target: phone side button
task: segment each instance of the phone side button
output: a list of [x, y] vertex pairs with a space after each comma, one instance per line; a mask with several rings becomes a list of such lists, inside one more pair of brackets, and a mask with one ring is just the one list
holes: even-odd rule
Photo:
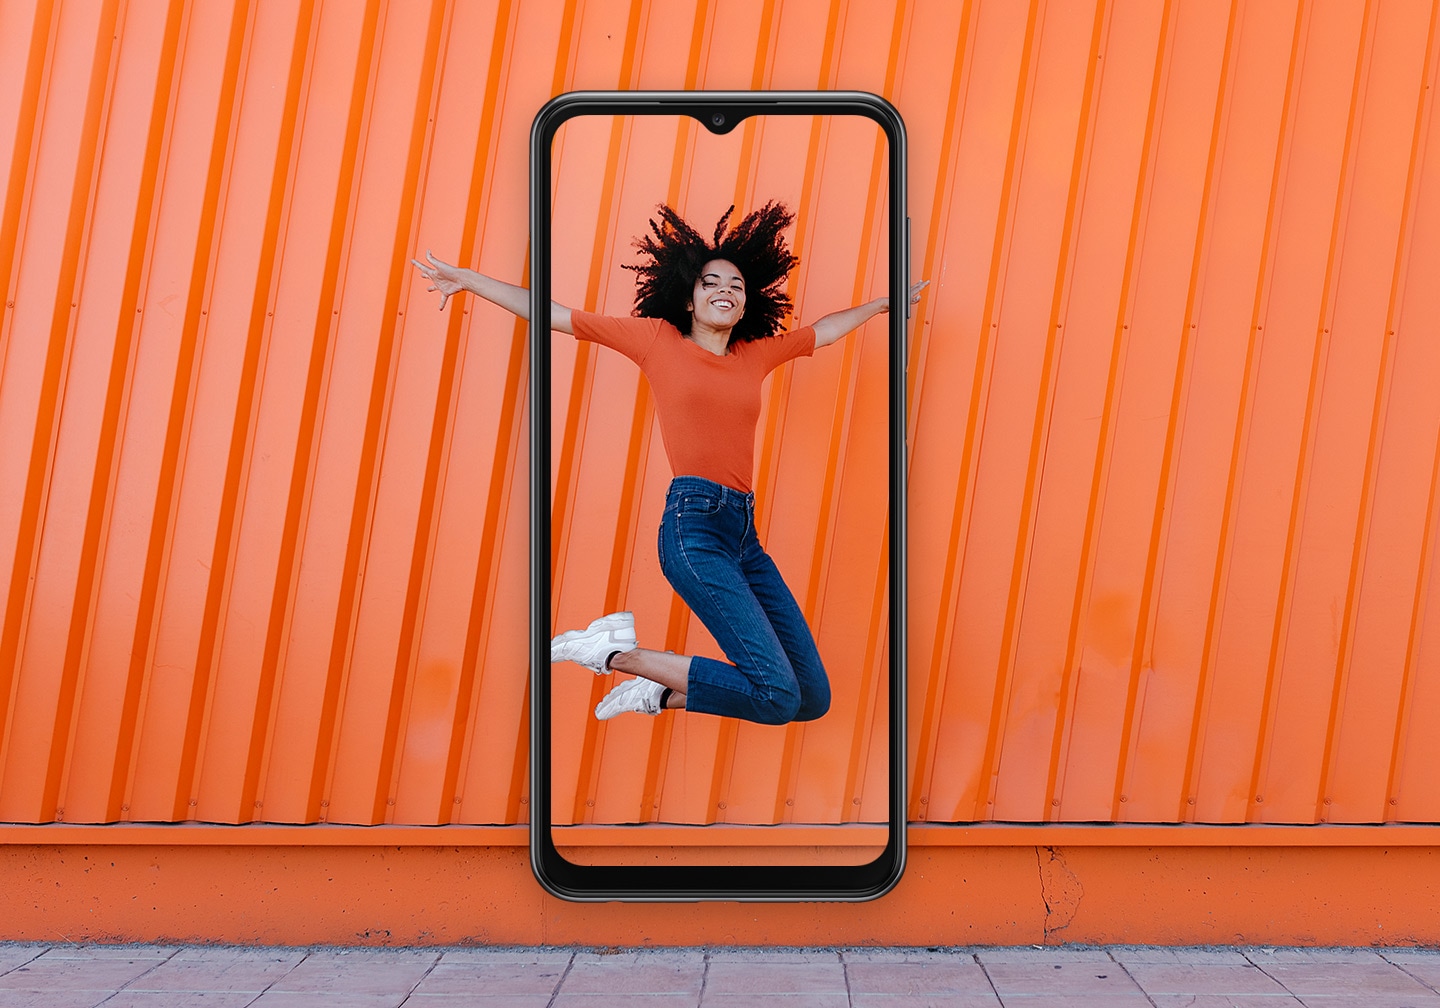
[[911, 249], [911, 218], [907, 215], [905, 225], [905, 246], [904, 250], [905, 260], [905, 282], [904, 286], [907, 321], [912, 315], [913, 307], [910, 302], [909, 291], [913, 275]]

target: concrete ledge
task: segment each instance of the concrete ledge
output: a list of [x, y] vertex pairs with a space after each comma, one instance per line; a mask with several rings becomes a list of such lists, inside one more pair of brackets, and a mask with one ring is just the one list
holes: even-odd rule
[[525, 846], [355, 845], [50, 844], [0, 845], [0, 940], [32, 942], [162, 942], [282, 945], [526, 945], [571, 944], [617, 946], [787, 945], [899, 946], [1105, 944], [1216, 945], [1440, 945], [1440, 846], [1253, 846], [917, 845], [900, 885], [888, 896], [867, 904], [571, 904], [550, 897], [533, 881]]

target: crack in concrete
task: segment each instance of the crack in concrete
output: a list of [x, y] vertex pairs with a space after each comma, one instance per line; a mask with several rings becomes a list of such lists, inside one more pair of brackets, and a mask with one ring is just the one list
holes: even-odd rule
[[1049, 945], [1055, 936], [1069, 927], [1075, 917], [1084, 894], [1084, 888], [1078, 876], [1070, 870], [1060, 849], [1053, 847], [1036, 847], [1041, 897], [1045, 905], [1044, 942]]

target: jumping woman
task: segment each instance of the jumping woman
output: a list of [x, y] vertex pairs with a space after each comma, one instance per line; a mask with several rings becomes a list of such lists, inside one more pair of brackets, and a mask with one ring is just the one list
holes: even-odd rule
[[[795, 218], [785, 205], [773, 201], [726, 231], [732, 208], [720, 220], [708, 242], [668, 206], [661, 206], [648, 234], [635, 242], [643, 261], [623, 267], [638, 274], [633, 317], [603, 316], [552, 304], [551, 328], [615, 349], [639, 365], [654, 395], [665, 450], [675, 476], [668, 489], [658, 537], [658, 558], [666, 579], [714, 638], [730, 662], [639, 648], [632, 612], [611, 613], [552, 639], [552, 662], [575, 661], [601, 676], [615, 670], [635, 676], [614, 687], [595, 708], [600, 720], [630, 711], [655, 715], [669, 707], [775, 725], [817, 719], [829, 710], [830, 686], [812, 634], [795, 599], [756, 536], [752, 485], [754, 438], [759, 418], [761, 381], [780, 364], [835, 342], [890, 306], [885, 297], [827, 315], [800, 329], [777, 332], [792, 303], [782, 287], [796, 261], [782, 235]], [[445, 301], [465, 289], [529, 320], [529, 291], [473, 271], [446, 264], [427, 252], [427, 262], [411, 261]], [[927, 281], [908, 291], [912, 305]]]

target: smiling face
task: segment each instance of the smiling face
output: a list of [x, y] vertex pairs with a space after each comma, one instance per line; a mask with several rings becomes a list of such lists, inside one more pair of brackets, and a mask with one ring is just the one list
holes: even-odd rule
[[717, 330], [729, 330], [740, 320], [744, 313], [746, 292], [744, 280], [738, 268], [728, 260], [718, 259], [705, 263], [695, 283], [691, 301], [687, 306], [692, 316], [692, 326], [697, 323]]

